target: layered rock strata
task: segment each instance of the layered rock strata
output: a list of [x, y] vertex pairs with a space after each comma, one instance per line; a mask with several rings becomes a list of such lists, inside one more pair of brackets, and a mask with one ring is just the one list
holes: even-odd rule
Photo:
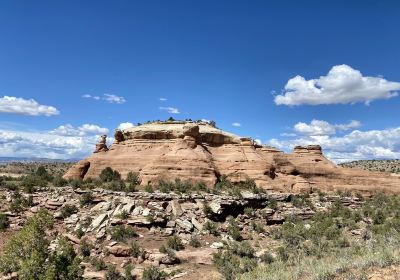
[[319, 145], [311, 145], [307, 147], [296, 146], [293, 153], [287, 154], [275, 148], [258, 144], [250, 138], [242, 137], [220, 130], [204, 122], [197, 123], [191, 122], [155, 122], [115, 132], [116, 141], [107, 149], [96, 150], [94, 154], [74, 165], [65, 175], [65, 179], [92, 178], [98, 177], [104, 168], [110, 167], [118, 171], [124, 177], [131, 171], [139, 173], [143, 184], [154, 183], [160, 180], [173, 180], [177, 178], [184, 180], [190, 180], [194, 183], [203, 182], [212, 187], [224, 174], [233, 182], [245, 181], [248, 177], [254, 179], [259, 186], [265, 189], [292, 192], [299, 192], [316, 188], [324, 190], [350, 190], [366, 192], [384, 191], [390, 193], [400, 193], [400, 177], [392, 176], [388, 174], [339, 167], [324, 157]]

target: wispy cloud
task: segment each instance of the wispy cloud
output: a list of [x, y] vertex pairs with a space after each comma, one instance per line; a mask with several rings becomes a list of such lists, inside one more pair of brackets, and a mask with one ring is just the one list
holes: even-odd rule
[[38, 116], [42, 115], [47, 116], [58, 115], [59, 111], [53, 106], [42, 105], [37, 102], [33, 99], [26, 99], [15, 97], [9, 96], [5, 96], [0, 99], [0, 113], [6, 113], [19, 114], [33, 116]]
[[105, 100], [110, 103], [114, 103], [121, 104], [125, 103], [126, 101], [124, 97], [115, 95], [113, 94], [104, 94], [104, 100]]
[[231, 124], [233, 125], [231, 126], [237, 127], [241, 127], [241, 124], [237, 122], [235, 122]]
[[159, 107], [160, 110], [165, 111], [172, 114], [180, 114], [180, 112], [178, 108], [170, 107]]
[[164, 102], [168, 100], [167, 98], [161, 97], [160, 96], [159, 101], [163, 101]]
[[126, 100], [124, 97], [115, 95], [113, 94], [103, 94], [103, 96], [102, 97], [94, 95], [86, 94], [81, 96], [83, 97], [81, 98], [86, 98], [96, 100], [102, 100], [106, 101], [110, 103], [122, 104], [126, 102]]

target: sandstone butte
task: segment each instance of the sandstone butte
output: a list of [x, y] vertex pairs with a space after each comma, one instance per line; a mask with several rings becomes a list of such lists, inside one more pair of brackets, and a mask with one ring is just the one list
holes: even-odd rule
[[194, 183], [203, 182], [209, 186], [212, 186], [225, 174], [232, 182], [240, 182], [249, 178], [254, 179], [258, 186], [266, 190], [286, 192], [299, 192], [317, 189], [328, 191], [355, 191], [363, 193], [369, 193], [383, 191], [387, 193], [400, 193], [400, 177], [391, 174], [339, 167], [324, 157], [320, 146], [312, 145], [305, 147], [297, 146], [292, 153], [285, 153], [273, 147], [258, 144], [250, 138], [242, 137], [223, 131], [205, 122], [172, 121], [174, 122], [154, 122], [123, 130], [116, 130], [114, 143], [110, 147], [106, 146], [105, 136], [101, 139], [92, 155], [72, 166], [63, 177], [67, 179], [74, 179], [97, 178], [104, 168], [109, 167], [119, 172], [125, 178], [130, 171], [139, 172], [142, 184], [155, 183], [161, 179], [169, 181], [179, 178], [183, 180], [189, 180]]

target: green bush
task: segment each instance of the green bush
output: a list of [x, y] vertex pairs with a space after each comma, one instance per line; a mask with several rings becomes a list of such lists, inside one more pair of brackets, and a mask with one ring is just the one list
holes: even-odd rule
[[277, 210], [278, 206], [278, 202], [277, 202], [276, 198], [272, 197], [269, 197], [268, 200], [267, 206], [272, 209], [275, 210]]
[[130, 246], [130, 252], [131, 256], [132, 256], [136, 258], [140, 257], [144, 257], [145, 253], [145, 250], [135, 241], [136, 242], [132, 242]]
[[91, 250], [93, 247], [93, 245], [88, 242], [87, 241], [86, 239], [82, 239], [80, 243], [80, 249], [79, 247], [80, 252], [83, 257], [87, 257], [90, 256]]
[[149, 184], [145, 186], [144, 191], [150, 193], [154, 193], [154, 191], [153, 187]]
[[61, 215], [64, 219], [71, 216], [73, 214], [78, 212], [78, 210], [76, 206], [74, 205], [68, 204], [64, 206], [61, 210]]
[[209, 221], [208, 220], [205, 224], [204, 222], [203, 229], [204, 231], [208, 231], [209, 233], [210, 234], [215, 236], [219, 236], [220, 232], [219, 232], [217, 224], [213, 222]]
[[[0, 271], [5, 274], [13, 272], [17, 272], [21, 280], [22, 279], [50, 279], [43, 277], [53, 272], [55, 268], [59, 269], [62, 274], [66, 265], [72, 265], [72, 257], [68, 258], [69, 263], [65, 261], [62, 265], [58, 261], [63, 256], [55, 255], [51, 255], [48, 248], [49, 242], [46, 237], [46, 230], [52, 228], [53, 224], [53, 220], [51, 214], [46, 210], [40, 209], [34, 216], [28, 219], [24, 227], [16, 234], [12, 237], [6, 245], [0, 258]], [[67, 247], [60, 239], [60, 247], [64, 246]], [[70, 268], [75, 271], [76, 265]], [[75, 275], [79, 274], [79, 271], [73, 274]], [[63, 278], [66, 279], [74, 279], [76, 278]], [[69, 249], [67, 253], [72, 253]], [[80, 279], [79, 276], [75, 279]], [[61, 252], [59, 249], [57, 252]]]
[[62, 176], [57, 176], [55, 177], [54, 177], [53, 181], [53, 185], [56, 187], [63, 187], [67, 185], [68, 183], [67, 179], [66, 181]]
[[168, 247], [174, 250], [178, 251], [184, 249], [184, 247], [182, 243], [182, 241], [180, 237], [176, 235], [173, 235], [167, 239], [167, 247]]
[[227, 251], [219, 251], [221, 252], [214, 253], [213, 256], [213, 263], [214, 265], [223, 276], [228, 280], [235, 280], [237, 275], [244, 273], [243, 269], [241, 267], [241, 258]]
[[6, 230], [9, 226], [9, 222], [8, 218], [6, 214], [0, 213], [0, 231], [2, 231]]
[[130, 215], [130, 213], [124, 209], [125, 210], [120, 211], [122, 212], [118, 214], [117, 217], [124, 220], [128, 218]]
[[98, 258], [94, 257], [92, 258], [91, 258], [90, 262], [96, 272], [97, 271], [105, 270], [107, 267], [105, 263], [102, 258]]
[[129, 172], [127, 175], [126, 182], [133, 186], [137, 186], [141, 184], [141, 180], [139, 176], [139, 173], [137, 172]]
[[75, 232], [75, 234], [79, 239], [83, 237], [85, 234], [85, 233], [82, 228], [83, 227], [79, 227]]
[[241, 229], [239, 227], [237, 223], [233, 217], [230, 217], [228, 220], [228, 233], [232, 238], [233, 240], [237, 241], [241, 241], [242, 239], [241, 233]]
[[263, 225], [254, 221], [253, 222], [252, 220], [251, 225], [253, 229], [254, 230], [258, 233], [265, 233], [265, 229]]
[[74, 179], [69, 182], [69, 183], [72, 188], [77, 189], [75, 188], [79, 188], [81, 187], [83, 183], [82, 179]]
[[138, 235], [134, 229], [134, 228], [130, 226], [118, 225], [116, 226], [114, 226], [111, 230], [111, 236], [113, 240], [120, 242], [124, 242], [128, 239], [130, 238], [137, 237]]
[[150, 267], [145, 268], [142, 275], [142, 280], [165, 280], [167, 276], [167, 274], [158, 268], [154, 266], [150, 266]]
[[100, 179], [104, 182], [120, 181], [121, 180], [121, 176], [119, 172], [115, 170], [114, 171], [111, 167], [107, 167], [101, 171], [100, 175]]
[[189, 245], [195, 248], [201, 247], [201, 243], [199, 239], [196, 235], [191, 235], [191, 237], [189, 241]]
[[124, 280], [124, 278], [116, 269], [115, 265], [111, 265], [111, 264], [107, 266], [107, 270], [105, 276], [105, 280]]
[[86, 192], [82, 194], [80, 199], [80, 203], [81, 207], [92, 204], [93, 200], [93, 197], [91, 192]]
[[260, 260], [265, 263], [268, 264], [270, 264], [274, 262], [275, 260], [273, 256], [272, 257], [271, 253], [267, 252], [265, 252], [260, 256]]

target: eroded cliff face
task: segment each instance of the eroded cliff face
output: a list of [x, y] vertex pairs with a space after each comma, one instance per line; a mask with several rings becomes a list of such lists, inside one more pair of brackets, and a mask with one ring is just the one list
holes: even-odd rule
[[206, 123], [180, 122], [157, 122], [143, 125], [121, 131], [116, 131], [115, 135], [116, 139], [108, 150], [98, 151], [86, 159], [81, 161], [75, 165], [63, 176], [67, 179], [90, 178], [98, 177], [104, 168], [110, 167], [118, 171], [124, 177], [131, 171], [139, 173], [143, 184], [154, 183], [161, 179], [169, 181], [178, 178], [194, 182], [203, 182], [210, 186], [214, 185], [222, 175], [226, 175], [232, 182], [240, 182], [252, 177], [260, 187], [268, 190], [298, 192], [318, 188], [324, 190], [352, 190], [365, 192], [382, 191], [393, 193], [400, 193], [400, 178], [381, 173], [376, 173], [339, 167], [325, 158], [319, 146], [313, 145], [306, 147], [296, 147], [292, 153], [287, 154], [272, 147], [259, 145], [249, 138], [240, 137], [220, 130]]

